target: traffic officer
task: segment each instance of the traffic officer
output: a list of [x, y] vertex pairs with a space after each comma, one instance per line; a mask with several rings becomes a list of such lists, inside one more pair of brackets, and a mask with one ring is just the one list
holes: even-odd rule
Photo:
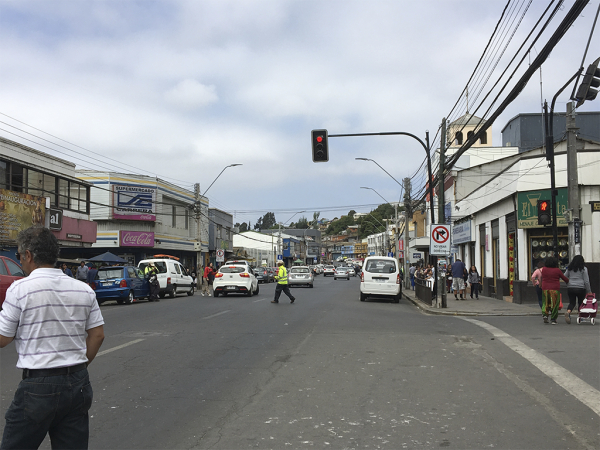
[[277, 285], [275, 291], [275, 295], [274, 300], [270, 303], [279, 303], [279, 299], [282, 290], [290, 299], [290, 303], [294, 303], [295, 299], [292, 295], [289, 289], [288, 284], [288, 278], [287, 271], [284, 265], [282, 260], [277, 260], [278, 268], [278, 273], [274, 277], [277, 282]]
[[159, 296], [160, 285], [157, 276], [158, 270], [154, 263], [150, 262], [146, 267], [144, 272], [145, 278], [147, 278], [149, 282], [149, 301], [160, 301]]

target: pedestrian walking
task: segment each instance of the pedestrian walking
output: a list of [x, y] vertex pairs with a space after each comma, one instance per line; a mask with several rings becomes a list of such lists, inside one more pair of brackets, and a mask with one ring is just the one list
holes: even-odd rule
[[210, 285], [212, 285], [211, 278], [211, 275], [213, 280], [214, 278], [214, 272], [213, 265], [211, 262], [209, 265], [205, 267], [203, 280], [202, 285], [202, 290], [201, 295], [204, 296], [211, 296], [210, 289]]
[[464, 273], [466, 269], [465, 265], [459, 258], [452, 264], [451, 268], [453, 281], [452, 288], [454, 292], [455, 300], [459, 300], [457, 294], [460, 294], [461, 301], [463, 298], [465, 287]]
[[591, 289], [588, 271], [585, 265], [584, 258], [580, 255], [575, 255], [564, 274], [569, 280], [567, 285], [568, 289], [569, 304], [565, 316], [565, 320], [567, 324], [571, 323], [570, 315], [574, 308], [576, 303], [579, 311], [587, 294], [591, 294]]
[[84, 261], [81, 261], [80, 265], [81, 266], [77, 268], [76, 275], [77, 280], [87, 283], [87, 277], [89, 270], [90, 269], [86, 266]]
[[295, 298], [291, 293], [289, 289], [288, 282], [288, 278], [287, 271], [282, 261], [278, 259], [277, 263], [278, 267], [278, 274], [274, 276], [277, 283], [274, 299], [271, 303], [279, 303], [279, 298], [282, 291], [290, 298], [290, 301], [293, 305]]
[[451, 266], [448, 266], [446, 270], [446, 283], [447, 293], [450, 293], [452, 289], [453, 279], [452, 275]]
[[537, 265], [536, 269], [532, 275], [531, 280], [536, 290], [536, 292], [540, 309], [542, 308], [542, 289], [541, 285], [542, 277], [542, 269], [544, 266], [544, 261], [540, 260]]
[[415, 275], [416, 269], [417, 271], [416, 265], [412, 264], [409, 270], [410, 281], [411, 283], [412, 290], [415, 290]]
[[469, 271], [468, 277], [468, 281], [470, 285], [471, 290], [470, 294], [470, 298], [473, 298], [473, 293], [478, 300], [478, 295], [480, 291], [480, 276], [474, 264]]
[[569, 280], [558, 267], [558, 260], [554, 257], [548, 257], [542, 270], [542, 288], [543, 292], [542, 296], [543, 300], [542, 314], [544, 323], [548, 323], [548, 317], [550, 314], [550, 319], [552, 324], [556, 326], [560, 300], [560, 281], [561, 279], [567, 284]]
[[73, 274], [71, 270], [72, 269], [69, 269], [66, 263], [63, 263], [61, 267], [62, 272], [66, 275], [72, 278], [73, 278]]
[[8, 288], [0, 317], [0, 347], [4, 347], [14, 340], [18, 356], [17, 368], [22, 369], [22, 379], [15, 393], [14, 398], [5, 415], [6, 422], [0, 449], [37, 449], [49, 433], [52, 448], [87, 449], [89, 438], [89, 419], [88, 414], [93, 398], [87, 367], [94, 359], [104, 339], [103, 320], [94, 291], [86, 284], [80, 283], [54, 268], [59, 254], [59, 243], [48, 228], [33, 227], [19, 233], [17, 240], [18, 255], [23, 270], [28, 276], [15, 282]]

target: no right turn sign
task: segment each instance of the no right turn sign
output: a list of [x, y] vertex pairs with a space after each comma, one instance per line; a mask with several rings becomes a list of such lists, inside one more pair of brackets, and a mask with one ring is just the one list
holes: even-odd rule
[[438, 256], [442, 256], [450, 254], [451, 244], [450, 234], [450, 230], [449, 225], [443, 224], [434, 224], [431, 226], [430, 245], [430, 255]]

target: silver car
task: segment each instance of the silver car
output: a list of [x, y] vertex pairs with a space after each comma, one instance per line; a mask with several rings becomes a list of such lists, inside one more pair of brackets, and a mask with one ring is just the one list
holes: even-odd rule
[[335, 267], [332, 265], [326, 265], [325, 264], [323, 273], [324, 277], [330, 275], [334, 275], [335, 271]]
[[295, 266], [290, 268], [288, 272], [288, 286], [304, 285], [313, 288], [314, 278], [312, 272], [309, 267], [305, 266]]
[[348, 281], [350, 277], [349, 272], [349, 268], [344, 266], [339, 266], [335, 268], [334, 276], [334, 280], [336, 280], [339, 278], [344, 278]]

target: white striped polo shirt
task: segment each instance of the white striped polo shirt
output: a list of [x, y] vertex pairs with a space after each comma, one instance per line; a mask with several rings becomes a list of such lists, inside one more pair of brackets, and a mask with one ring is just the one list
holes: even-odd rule
[[8, 288], [0, 317], [0, 334], [7, 337], [15, 336], [15, 345], [19, 356], [17, 366], [21, 369], [45, 369], [71, 366], [87, 362], [86, 351], [86, 330], [102, 325], [104, 321], [97, 302], [95, 292], [86, 284], [66, 275], [59, 269], [37, 268], [27, 277], [16, 281]]

